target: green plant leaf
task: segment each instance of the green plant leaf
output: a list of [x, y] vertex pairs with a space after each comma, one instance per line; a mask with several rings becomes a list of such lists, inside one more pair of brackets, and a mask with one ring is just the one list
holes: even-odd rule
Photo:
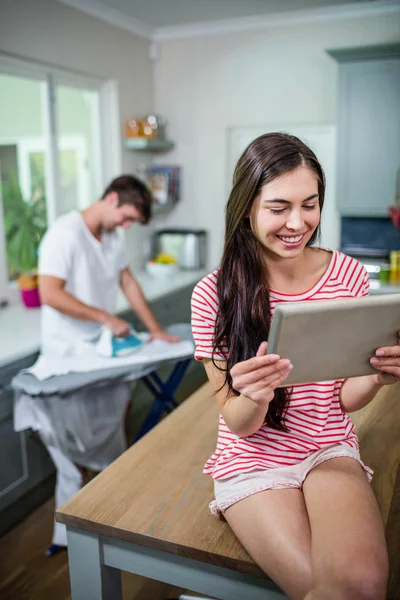
[[47, 227], [46, 202], [44, 191], [44, 182], [38, 184], [32, 198], [25, 201], [20, 188], [16, 174], [12, 174], [7, 183], [1, 185], [6, 238], [6, 247], [8, 264], [11, 269], [17, 272], [31, 272], [37, 267], [37, 261], [38, 247]]

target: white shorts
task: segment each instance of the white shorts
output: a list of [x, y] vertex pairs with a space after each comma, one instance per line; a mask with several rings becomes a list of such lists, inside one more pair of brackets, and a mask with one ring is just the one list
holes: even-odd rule
[[253, 471], [236, 475], [226, 479], [214, 480], [214, 487], [215, 501], [211, 502], [209, 506], [211, 513], [218, 516], [235, 503], [255, 493], [271, 489], [301, 488], [309, 472], [318, 465], [332, 458], [347, 457], [352, 458], [360, 463], [369, 481], [371, 481], [373, 473], [361, 460], [359, 450], [341, 445], [332, 445], [315, 452], [301, 462], [294, 465]]

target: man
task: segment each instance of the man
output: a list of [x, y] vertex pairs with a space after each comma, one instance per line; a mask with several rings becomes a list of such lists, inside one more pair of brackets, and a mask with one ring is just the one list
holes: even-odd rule
[[[113, 180], [98, 201], [82, 212], [74, 211], [59, 218], [44, 236], [39, 251], [40, 294], [42, 302], [41, 354], [61, 359], [78, 348], [80, 342], [96, 339], [103, 325], [120, 338], [129, 334], [129, 324], [113, 313], [120, 286], [130, 305], [149, 331], [152, 337], [176, 343], [180, 339], [166, 333], [153, 314], [128, 266], [123, 243], [116, 230], [120, 227], [126, 230], [135, 222], [147, 223], [151, 216], [151, 193], [141, 181], [129, 175], [123, 175]], [[86, 483], [89, 472], [102, 470], [126, 449], [126, 442], [124, 418], [128, 407], [132, 384], [118, 381], [83, 389], [63, 399], [57, 394], [49, 399], [35, 399], [27, 404], [26, 414], [30, 411], [31, 426], [37, 429], [57, 468], [56, 507], [60, 506]], [[55, 523], [50, 554], [67, 544], [65, 526]]]
[[39, 252], [40, 293], [43, 305], [42, 312], [42, 354], [64, 355], [80, 340], [85, 340], [95, 337], [102, 324], [120, 338], [129, 334], [129, 324], [113, 314], [119, 285], [130, 305], [149, 331], [152, 337], [174, 342], [179, 340], [165, 332], [155, 318], [127, 264], [123, 242], [115, 230], [120, 227], [126, 230], [135, 222], [147, 223], [151, 216], [151, 195], [145, 185], [139, 180], [129, 175], [123, 175], [113, 180], [106, 189], [101, 199], [82, 212], [74, 211], [59, 218], [43, 237]]

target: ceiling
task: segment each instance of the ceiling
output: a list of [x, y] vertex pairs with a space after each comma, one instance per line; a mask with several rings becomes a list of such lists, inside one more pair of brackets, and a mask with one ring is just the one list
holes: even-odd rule
[[371, 2], [376, 0], [237, 0], [96, 0], [96, 3], [115, 9], [128, 16], [136, 19], [151, 27], [173, 26], [187, 24], [260, 15], [267, 15], [273, 13], [280, 13], [288, 11], [318, 8], [350, 4]]
[[196, 26], [230, 22], [239, 24], [247, 19], [255, 21], [258, 17], [264, 21], [270, 17], [297, 15], [303, 11], [309, 12], [332, 11], [356, 11], [369, 10], [390, 5], [400, 6], [400, 0], [56, 0], [121, 27], [132, 30], [147, 37], [173, 29], [181, 30], [186, 27], [193, 30]]

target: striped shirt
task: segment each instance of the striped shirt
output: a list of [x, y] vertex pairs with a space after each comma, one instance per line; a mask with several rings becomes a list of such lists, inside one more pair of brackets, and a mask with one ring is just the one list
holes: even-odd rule
[[[288, 432], [273, 429], [264, 423], [258, 431], [244, 438], [240, 438], [230, 431], [220, 415], [216, 450], [206, 463], [204, 473], [211, 475], [215, 479], [221, 479], [258, 469], [268, 469], [297, 464], [322, 448], [333, 444], [337, 444], [358, 449], [358, 441], [349, 416], [343, 412], [338, 396], [344, 379], [337, 380], [297, 385], [292, 388], [285, 415], [285, 422]], [[333, 252], [330, 263], [324, 275], [312, 289], [301, 294], [292, 295], [270, 290], [271, 312], [281, 302], [340, 299], [369, 295], [369, 278], [365, 269], [358, 261], [339, 252]], [[212, 358], [214, 327], [218, 307], [217, 286], [218, 269], [202, 279], [194, 289], [192, 297], [192, 329], [196, 346], [195, 359]], [[226, 360], [227, 350], [226, 346], [214, 354], [216, 360]]]

